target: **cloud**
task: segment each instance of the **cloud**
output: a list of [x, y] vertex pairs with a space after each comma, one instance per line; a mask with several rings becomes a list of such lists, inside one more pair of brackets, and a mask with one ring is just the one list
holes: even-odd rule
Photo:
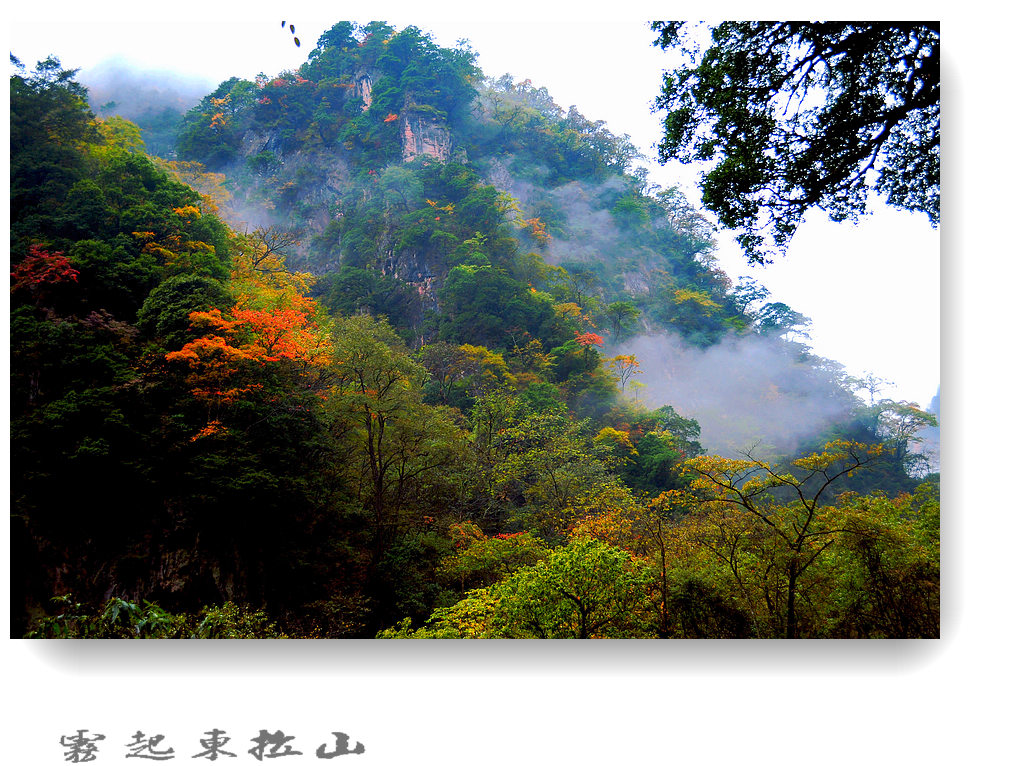
[[169, 109], [176, 112], [183, 113], [199, 102], [216, 85], [205, 78], [175, 74], [167, 71], [143, 70], [120, 58], [112, 58], [81, 72], [79, 79], [88, 88], [93, 109], [97, 109], [109, 101], [115, 101], [117, 105], [113, 112], [127, 119], [134, 120]]
[[650, 408], [669, 404], [680, 414], [698, 420], [702, 430], [701, 444], [711, 453], [732, 456], [736, 451], [759, 445], [758, 451], [771, 447], [782, 452], [793, 451], [806, 439], [816, 436], [849, 414], [853, 400], [824, 369], [809, 364], [801, 355], [802, 346], [759, 336], [728, 336], [714, 346], [704, 349], [689, 346], [676, 336], [644, 335], [626, 340], [606, 353], [636, 354], [643, 372], [639, 379], [646, 387], [639, 389], [639, 395]]

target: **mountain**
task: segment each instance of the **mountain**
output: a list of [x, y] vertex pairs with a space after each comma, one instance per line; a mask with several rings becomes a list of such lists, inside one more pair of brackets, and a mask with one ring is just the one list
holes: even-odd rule
[[[12, 510], [15, 632], [36, 635], [405, 636], [426, 628], [465, 636], [478, 609], [486, 636], [532, 634], [547, 636], [842, 635], [931, 631], [930, 602], [885, 583], [876, 594], [908, 604], [909, 620], [891, 626], [881, 604], [844, 597], [878, 581], [885, 555], [916, 585], [931, 581], [932, 496], [909, 470], [906, 446], [926, 419], [911, 410], [862, 406], [836, 364], [816, 357], [800, 341], [810, 321], [748, 279], [733, 284], [714, 262], [711, 225], [676, 189], [655, 189], [633, 165], [635, 147], [530, 83], [483, 76], [469, 48], [442, 49], [419, 29], [341, 22], [323, 34], [300, 69], [254, 80], [227, 79], [185, 112], [145, 106], [164, 84], [126, 84], [90, 110], [87, 90], [54, 59], [12, 76]], [[539, 617], [500, 612], [524, 577], [545, 596], [568, 593], [589, 569], [603, 581], [592, 605], [556, 596]], [[724, 517], [742, 559], [723, 565], [705, 534]], [[788, 572], [782, 605], [764, 581], [749, 589], [743, 578]], [[907, 492], [895, 501], [851, 499], [885, 488]], [[712, 516], [734, 500], [743, 512]], [[812, 532], [821, 518], [848, 520]]]
[[[847, 415], [854, 402], [804, 347], [783, 340], [803, 332], [809, 321], [748, 279], [735, 286], [715, 264], [711, 224], [675, 189], [652, 188], [632, 163], [639, 155], [627, 137], [615, 137], [599, 122], [557, 105], [547, 90], [509, 77], [482, 78], [469, 49], [442, 50], [418, 29], [397, 30], [377, 22], [360, 29], [343, 22], [325, 34], [299, 71], [253, 81], [227, 80], [187, 114], [180, 132], [179, 156], [225, 173], [235, 195], [227, 207], [238, 226], [279, 226], [300, 236], [289, 263], [322, 277], [316, 293], [336, 306], [361, 305], [388, 318], [407, 340], [419, 345], [438, 339], [509, 348], [497, 307], [462, 300], [464, 291], [503, 290], [495, 270], [511, 277], [530, 312], [544, 310], [523, 288], [577, 315], [573, 331], [595, 331], [610, 338], [613, 353], [629, 354], [628, 339], [640, 333], [645, 362], [683, 356], [687, 368], [713, 366], [713, 374], [745, 380], [746, 357], [757, 357], [759, 379], [717, 406], [698, 406], [692, 397], [666, 395], [655, 385], [656, 400], [701, 421], [711, 449], [730, 450], [764, 439], [788, 449]], [[475, 317], [468, 325], [444, 314], [440, 293], [452, 272], [460, 295], [455, 315], [469, 306]], [[726, 365], [690, 350], [710, 348], [724, 339], [742, 338]], [[540, 338], [547, 349], [559, 346], [570, 334], [548, 335]], [[545, 319], [521, 317], [529, 339]], [[393, 306], [383, 306], [373, 291], [400, 295]], [[685, 377], [674, 364], [659, 379]], [[715, 414], [735, 407], [742, 411], [738, 419]]]

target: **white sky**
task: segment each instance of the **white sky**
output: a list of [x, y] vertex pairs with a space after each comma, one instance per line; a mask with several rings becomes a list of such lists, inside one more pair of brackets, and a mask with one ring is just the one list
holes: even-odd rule
[[[651, 158], [660, 133], [659, 117], [650, 111], [665, 67], [678, 56], [654, 48], [646, 20], [654, 14], [625, 13], [609, 20], [594, 13], [584, 19], [565, 10], [543, 9], [540, 21], [521, 3], [506, 7], [499, 13], [474, 9], [467, 15], [438, 7], [386, 2], [365, 5], [286, 3], [217, 6], [200, 14], [186, 10], [196, 4], [160, 4], [157, 11], [130, 6], [109, 12], [61, 2], [67, 13], [54, 13], [54, 4], [18, 10], [9, 49], [30, 68], [49, 53], [55, 53], [65, 66], [87, 69], [115, 55], [143, 67], [205, 77], [215, 84], [233, 75], [249, 78], [262, 71], [270, 75], [300, 66], [322, 32], [355, 8], [357, 22], [383, 19], [398, 28], [413, 24], [432, 34], [441, 45], [453, 46], [459, 38], [469, 39], [485, 74], [496, 77], [505, 72], [547, 88], [564, 109], [574, 104], [591, 120], [605, 120], [613, 133], [630, 135], [637, 148]], [[784, 302], [812, 319], [811, 344], [817, 353], [844, 364], [850, 374], [871, 372], [895, 384], [885, 394], [927, 405], [939, 386], [939, 236], [922, 215], [894, 212], [878, 203], [874, 216], [858, 226], [830, 224], [822, 214], [801, 227], [786, 258], [766, 268], [749, 268], [729, 233], [719, 232], [719, 260], [733, 279], [749, 273], [772, 292], [771, 299]], [[696, 172], [675, 162], [663, 167], [649, 160], [653, 180], [663, 186], [678, 185], [697, 202]], [[299, 50], [279, 24], [294, 23], [302, 45]], [[359, 15], [370, 7], [372, 16]]]

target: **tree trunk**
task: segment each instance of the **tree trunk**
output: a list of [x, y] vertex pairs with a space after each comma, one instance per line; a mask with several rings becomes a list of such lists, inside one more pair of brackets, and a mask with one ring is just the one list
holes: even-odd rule
[[789, 564], [788, 575], [787, 600], [786, 617], [786, 638], [797, 638], [797, 626], [795, 610], [795, 599], [797, 574], [797, 563], [795, 559]]

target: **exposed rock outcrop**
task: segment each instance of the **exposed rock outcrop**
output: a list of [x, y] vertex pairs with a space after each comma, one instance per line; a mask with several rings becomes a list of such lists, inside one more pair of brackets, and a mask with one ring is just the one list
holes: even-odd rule
[[362, 71], [356, 75], [354, 83], [356, 95], [360, 97], [362, 101], [362, 112], [371, 107], [372, 103], [372, 90], [374, 82], [376, 78], [372, 72]]
[[245, 158], [267, 151], [273, 152], [279, 160], [283, 158], [283, 150], [278, 131], [269, 129], [249, 130], [242, 136], [238, 153]]
[[441, 119], [434, 115], [406, 108], [401, 115], [402, 158], [405, 162], [421, 155], [431, 156], [442, 162], [449, 161], [452, 143], [449, 129]]
[[486, 180], [491, 184], [502, 192], [513, 193], [514, 178], [509, 169], [509, 159], [497, 158], [493, 158], [486, 173]]
[[434, 272], [422, 253], [415, 251], [404, 251], [395, 254], [390, 250], [382, 264], [382, 272], [407, 284], [416, 291], [421, 301], [421, 309], [423, 314], [438, 310], [438, 301], [437, 292], [440, 282], [439, 276]]

